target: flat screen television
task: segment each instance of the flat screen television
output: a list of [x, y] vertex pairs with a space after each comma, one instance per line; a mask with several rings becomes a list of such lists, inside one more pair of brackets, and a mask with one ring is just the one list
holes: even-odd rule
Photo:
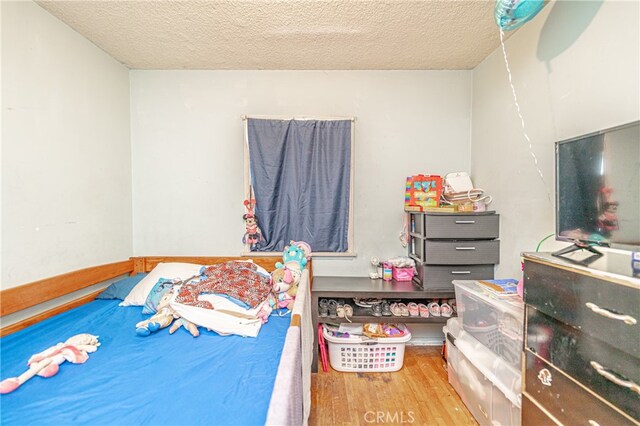
[[555, 148], [556, 172], [556, 240], [572, 242], [574, 245], [555, 253], [555, 255], [562, 255], [575, 250], [586, 249], [600, 255], [594, 246], [605, 246], [640, 251], [640, 121], [574, 138], [557, 142]]

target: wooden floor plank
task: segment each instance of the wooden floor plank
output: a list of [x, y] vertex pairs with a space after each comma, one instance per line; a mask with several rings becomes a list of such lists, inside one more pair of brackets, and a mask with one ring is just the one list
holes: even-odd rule
[[478, 425], [448, 381], [445, 363], [442, 358], [439, 347], [416, 346], [406, 346], [404, 364], [400, 371], [392, 373], [346, 373], [338, 372], [330, 368], [328, 373], [320, 372], [312, 376], [312, 405], [309, 424], [313, 426], [393, 424], [440, 425]]

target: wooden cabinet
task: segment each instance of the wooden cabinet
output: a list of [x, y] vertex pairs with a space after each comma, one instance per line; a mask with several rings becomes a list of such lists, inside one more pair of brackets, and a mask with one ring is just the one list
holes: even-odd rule
[[526, 323], [524, 345], [524, 393], [538, 409], [529, 412], [523, 404], [523, 425], [536, 424], [541, 412], [562, 424], [618, 425], [635, 424], [640, 420], [640, 309], [640, 279], [632, 275], [630, 253], [610, 251], [589, 266], [579, 264], [580, 253], [571, 254], [565, 259], [541, 253], [524, 253], [524, 294]]

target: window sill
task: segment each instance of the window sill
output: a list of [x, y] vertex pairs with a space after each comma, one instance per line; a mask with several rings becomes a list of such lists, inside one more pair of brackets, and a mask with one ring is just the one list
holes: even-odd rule
[[[353, 258], [357, 257], [357, 253], [355, 252], [333, 253], [335, 252], [312, 252], [312, 258], [316, 258], [320, 257], [327, 258]], [[268, 257], [282, 255], [282, 252], [263, 252], [243, 251], [240, 256], [255, 257]]]

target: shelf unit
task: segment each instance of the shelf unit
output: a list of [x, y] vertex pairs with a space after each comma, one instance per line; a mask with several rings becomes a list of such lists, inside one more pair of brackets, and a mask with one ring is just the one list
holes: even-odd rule
[[354, 315], [350, 317], [352, 322], [359, 323], [377, 322], [382, 323], [439, 323], [444, 324], [448, 318], [444, 317], [431, 317], [427, 318], [399, 316], [375, 316], [369, 313], [369, 309], [356, 306], [353, 302], [352, 298], [373, 298], [393, 300], [398, 299], [419, 301], [423, 302], [430, 299], [447, 299], [455, 297], [455, 291], [424, 291], [420, 285], [412, 281], [399, 282], [393, 281], [374, 280], [367, 277], [314, 277], [311, 297], [312, 317], [314, 328], [314, 344], [312, 372], [318, 372], [318, 325], [324, 323], [336, 323], [348, 322], [343, 318], [319, 317], [319, 300], [326, 299], [343, 300], [354, 308]]

